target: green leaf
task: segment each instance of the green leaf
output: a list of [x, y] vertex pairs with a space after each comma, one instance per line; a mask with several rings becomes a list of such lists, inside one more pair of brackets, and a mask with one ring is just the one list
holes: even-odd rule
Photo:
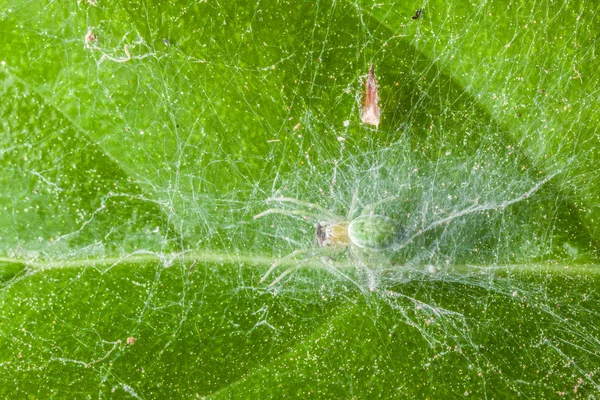
[[[0, 161], [0, 394], [7, 398], [512, 398], [588, 398], [600, 392], [600, 263], [598, 259], [600, 232], [600, 162], [597, 47], [599, 9], [591, 2], [431, 2], [409, 5], [402, 2], [116, 2], [28, 2], [7, 0], [0, 5]], [[347, 222], [366, 214], [383, 214], [401, 224], [403, 236], [396, 248], [380, 251], [358, 248], [343, 232]], [[360, 122], [364, 85], [371, 65], [377, 80], [381, 121], [377, 127]], [[339, 248], [320, 248], [318, 243], [340, 243]]]

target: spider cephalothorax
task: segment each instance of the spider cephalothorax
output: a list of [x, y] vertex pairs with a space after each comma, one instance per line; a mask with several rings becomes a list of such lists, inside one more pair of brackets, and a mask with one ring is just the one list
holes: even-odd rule
[[348, 234], [348, 223], [335, 223], [319, 222], [316, 227], [316, 240], [320, 247], [327, 247], [329, 246], [339, 248], [344, 248], [350, 245], [351, 241]]

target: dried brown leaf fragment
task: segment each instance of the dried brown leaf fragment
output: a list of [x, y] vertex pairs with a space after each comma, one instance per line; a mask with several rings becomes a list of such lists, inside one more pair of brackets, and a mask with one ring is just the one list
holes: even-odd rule
[[378, 105], [378, 86], [374, 71], [374, 66], [371, 64], [365, 83], [365, 89], [361, 114], [361, 119], [363, 123], [378, 127], [380, 120], [380, 109]]

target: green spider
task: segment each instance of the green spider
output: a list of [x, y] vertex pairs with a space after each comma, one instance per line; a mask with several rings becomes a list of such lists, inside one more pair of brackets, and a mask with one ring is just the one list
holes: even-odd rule
[[[358, 203], [358, 190], [354, 194], [346, 219], [341, 217], [315, 204], [288, 197], [272, 197], [267, 199], [267, 203], [276, 202], [282, 204], [288, 204], [299, 207], [297, 209], [271, 208], [256, 215], [254, 220], [270, 214], [279, 214], [291, 216], [300, 216], [314, 223], [316, 227], [315, 238], [316, 246], [310, 248], [298, 249], [273, 263], [269, 269], [262, 277], [260, 283], [264, 282], [277, 267], [287, 261], [302, 255], [306, 255], [303, 259], [290, 267], [278, 276], [269, 286], [274, 286], [286, 276], [303, 266], [299, 263], [309, 258], [331, 255], [349, 249], [352, 254], [358, 256], [364, 251], [381, 251], [397, 248], [405, 236], [405, 231], [397, 221], [385, 215], [374, 213], [375, 208], [383, 203], [398, 199], [395, 196], [365, 206], [359, 216], [354, 218]], [[332, 266], [328, 263], [323, 258], [327, 265]]]

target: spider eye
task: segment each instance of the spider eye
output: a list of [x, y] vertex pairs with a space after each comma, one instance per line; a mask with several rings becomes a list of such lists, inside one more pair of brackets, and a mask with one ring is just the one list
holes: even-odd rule
[[326, 230], [325, 226], [324, 226], [319, 223], [318, 223], [316, 227], [316, 236], [320, 245], [323, 246], [325, 245], [325, 242], [327, 238]]

